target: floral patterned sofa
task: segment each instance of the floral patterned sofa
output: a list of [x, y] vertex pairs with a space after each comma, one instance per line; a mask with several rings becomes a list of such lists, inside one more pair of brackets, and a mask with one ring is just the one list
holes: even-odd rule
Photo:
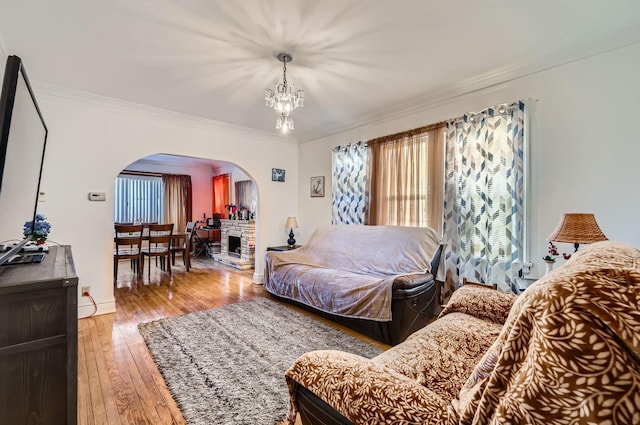
[[607, 241], [588, 246], [576, 254], [562, 267], [550, 273], [532, 285], [519, 297], [476, 286], [464, 286], [455, 292], [437, 320], [409, 337], [406, 341], [370, 360], [344, 352], [332, 351], [314, 351], [301, 356], [286, 373], [291, 399], [289, 421], [292, 425], [299, 412], [303, 424], [492, 424], [541, 423], [566, 424], [585, 423], [640, 424], [640, 251], [628, 244]]

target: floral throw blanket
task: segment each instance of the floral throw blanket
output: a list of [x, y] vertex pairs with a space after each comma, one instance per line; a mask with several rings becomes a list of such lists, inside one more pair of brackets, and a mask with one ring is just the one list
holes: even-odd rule
[[460, 417], [459, 424], [549, 423], [558, 424], [640, 424], [640, 251], [630, 245], [606, 241], [589, 246], [575, 254], [564, 266], [550, 273], [530, 287], [515, 303], [501, 334], [479, 363], [461, 390], [459, 400], [453, 404]]
[[[288, 420], [293, 424], [296, 410], [296, 386], [303, 385], [325, 401], [355, 424], [387, 423], [424, 424], [640, 424], [640, 250], [626, 244], [606, 241], [591, 245], [578, 252], [562, 267], [548, 274], [515, 300], [502, 329], [499, 324], [503, 319], [502, 310], [511, 302], [506, 298], [503, 303], [490, 299], [485, 303], [474, 301], [471, 306], [459, 297], [438, 320], [399, 345], [371, 360], [341, 352], [321, 351], [307, 353], [296, 361], [286, 374], [291, 393], [292, 408]], [[465, 346], [490, 338], [491, 323], [498, 325], [497, 336], [474, 366], [468, 367], [466, 382], [454, 368], [439, 367], [431, 361], [439, 355], [434, 351], [455, 347], [457, 353]], [[440, 333], [434, 325], [444, 326], [458, 315], [469, 330], [476, 329], [477, 336], [452, 329], [448, 342], [427, 347], [429, 340]], [[397, 367], [405, 363], [415, 365], [426, 364], [434, 376]], [[459, 391], [441, 380], [448, 376], [461, 387]], [[476, 328], [469, 326], [474, 316], [487, 324]], [[468, 361], [476, 355], [468, 350]], [[411, 343], [422, 350], [412, 350]], [[483, 305], [483, 313], [476, 310]]]

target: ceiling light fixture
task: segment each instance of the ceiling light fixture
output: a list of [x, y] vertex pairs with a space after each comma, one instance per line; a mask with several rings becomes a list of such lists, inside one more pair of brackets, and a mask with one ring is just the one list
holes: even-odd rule
[[276, 120], [276, 129], [280, 130], [284, 134], [294, 129], [294, 122], [290, 114], [294, 109], [304, 106], [304, 90], [298, 90], [296, 91], [293, 84], [288, 84], [286, 76], [286, 64], [292, 61], [292, 56], [287, 53], [279, 53], [276, 58], [283, 63], [283, 83], [276, 83], [274, 89], [265, 89], [265, 96], [266, 106], [275, 109], [279, 114]]

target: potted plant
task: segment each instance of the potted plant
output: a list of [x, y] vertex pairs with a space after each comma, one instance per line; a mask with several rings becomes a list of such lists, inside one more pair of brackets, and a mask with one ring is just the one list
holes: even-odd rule
[[[560, 254], [556, 246], [550, 241], [549, 243], [548, 254], [542, 258], [546, 264], [546, 273], [549, 273], [553, 268], [553, 266], [557, 258]], [[563, 258], [568, 261], [572, 254], [562, 253]]]
[[[51, 228], [50, 224], [45, 216], [41, 214], [36, 214], [35, 225], [30, 221], [25, 222], [23, 229], [23, 235], [26, 237], [31, 235], [32, 239], [38, 244], [44, 244], [46, 241]], [[32, 231], [32, 226], [33, 228], [33, 234]]]

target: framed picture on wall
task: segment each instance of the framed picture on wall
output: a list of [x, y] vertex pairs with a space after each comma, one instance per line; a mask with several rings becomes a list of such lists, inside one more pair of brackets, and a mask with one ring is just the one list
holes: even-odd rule
[[323, 176], [310, 177], [310, 197], [325, 197], [325, 177]]
[[272, 168], [272, 181], [283, 182], [285, 182], [285, 171], [284, 169]]

